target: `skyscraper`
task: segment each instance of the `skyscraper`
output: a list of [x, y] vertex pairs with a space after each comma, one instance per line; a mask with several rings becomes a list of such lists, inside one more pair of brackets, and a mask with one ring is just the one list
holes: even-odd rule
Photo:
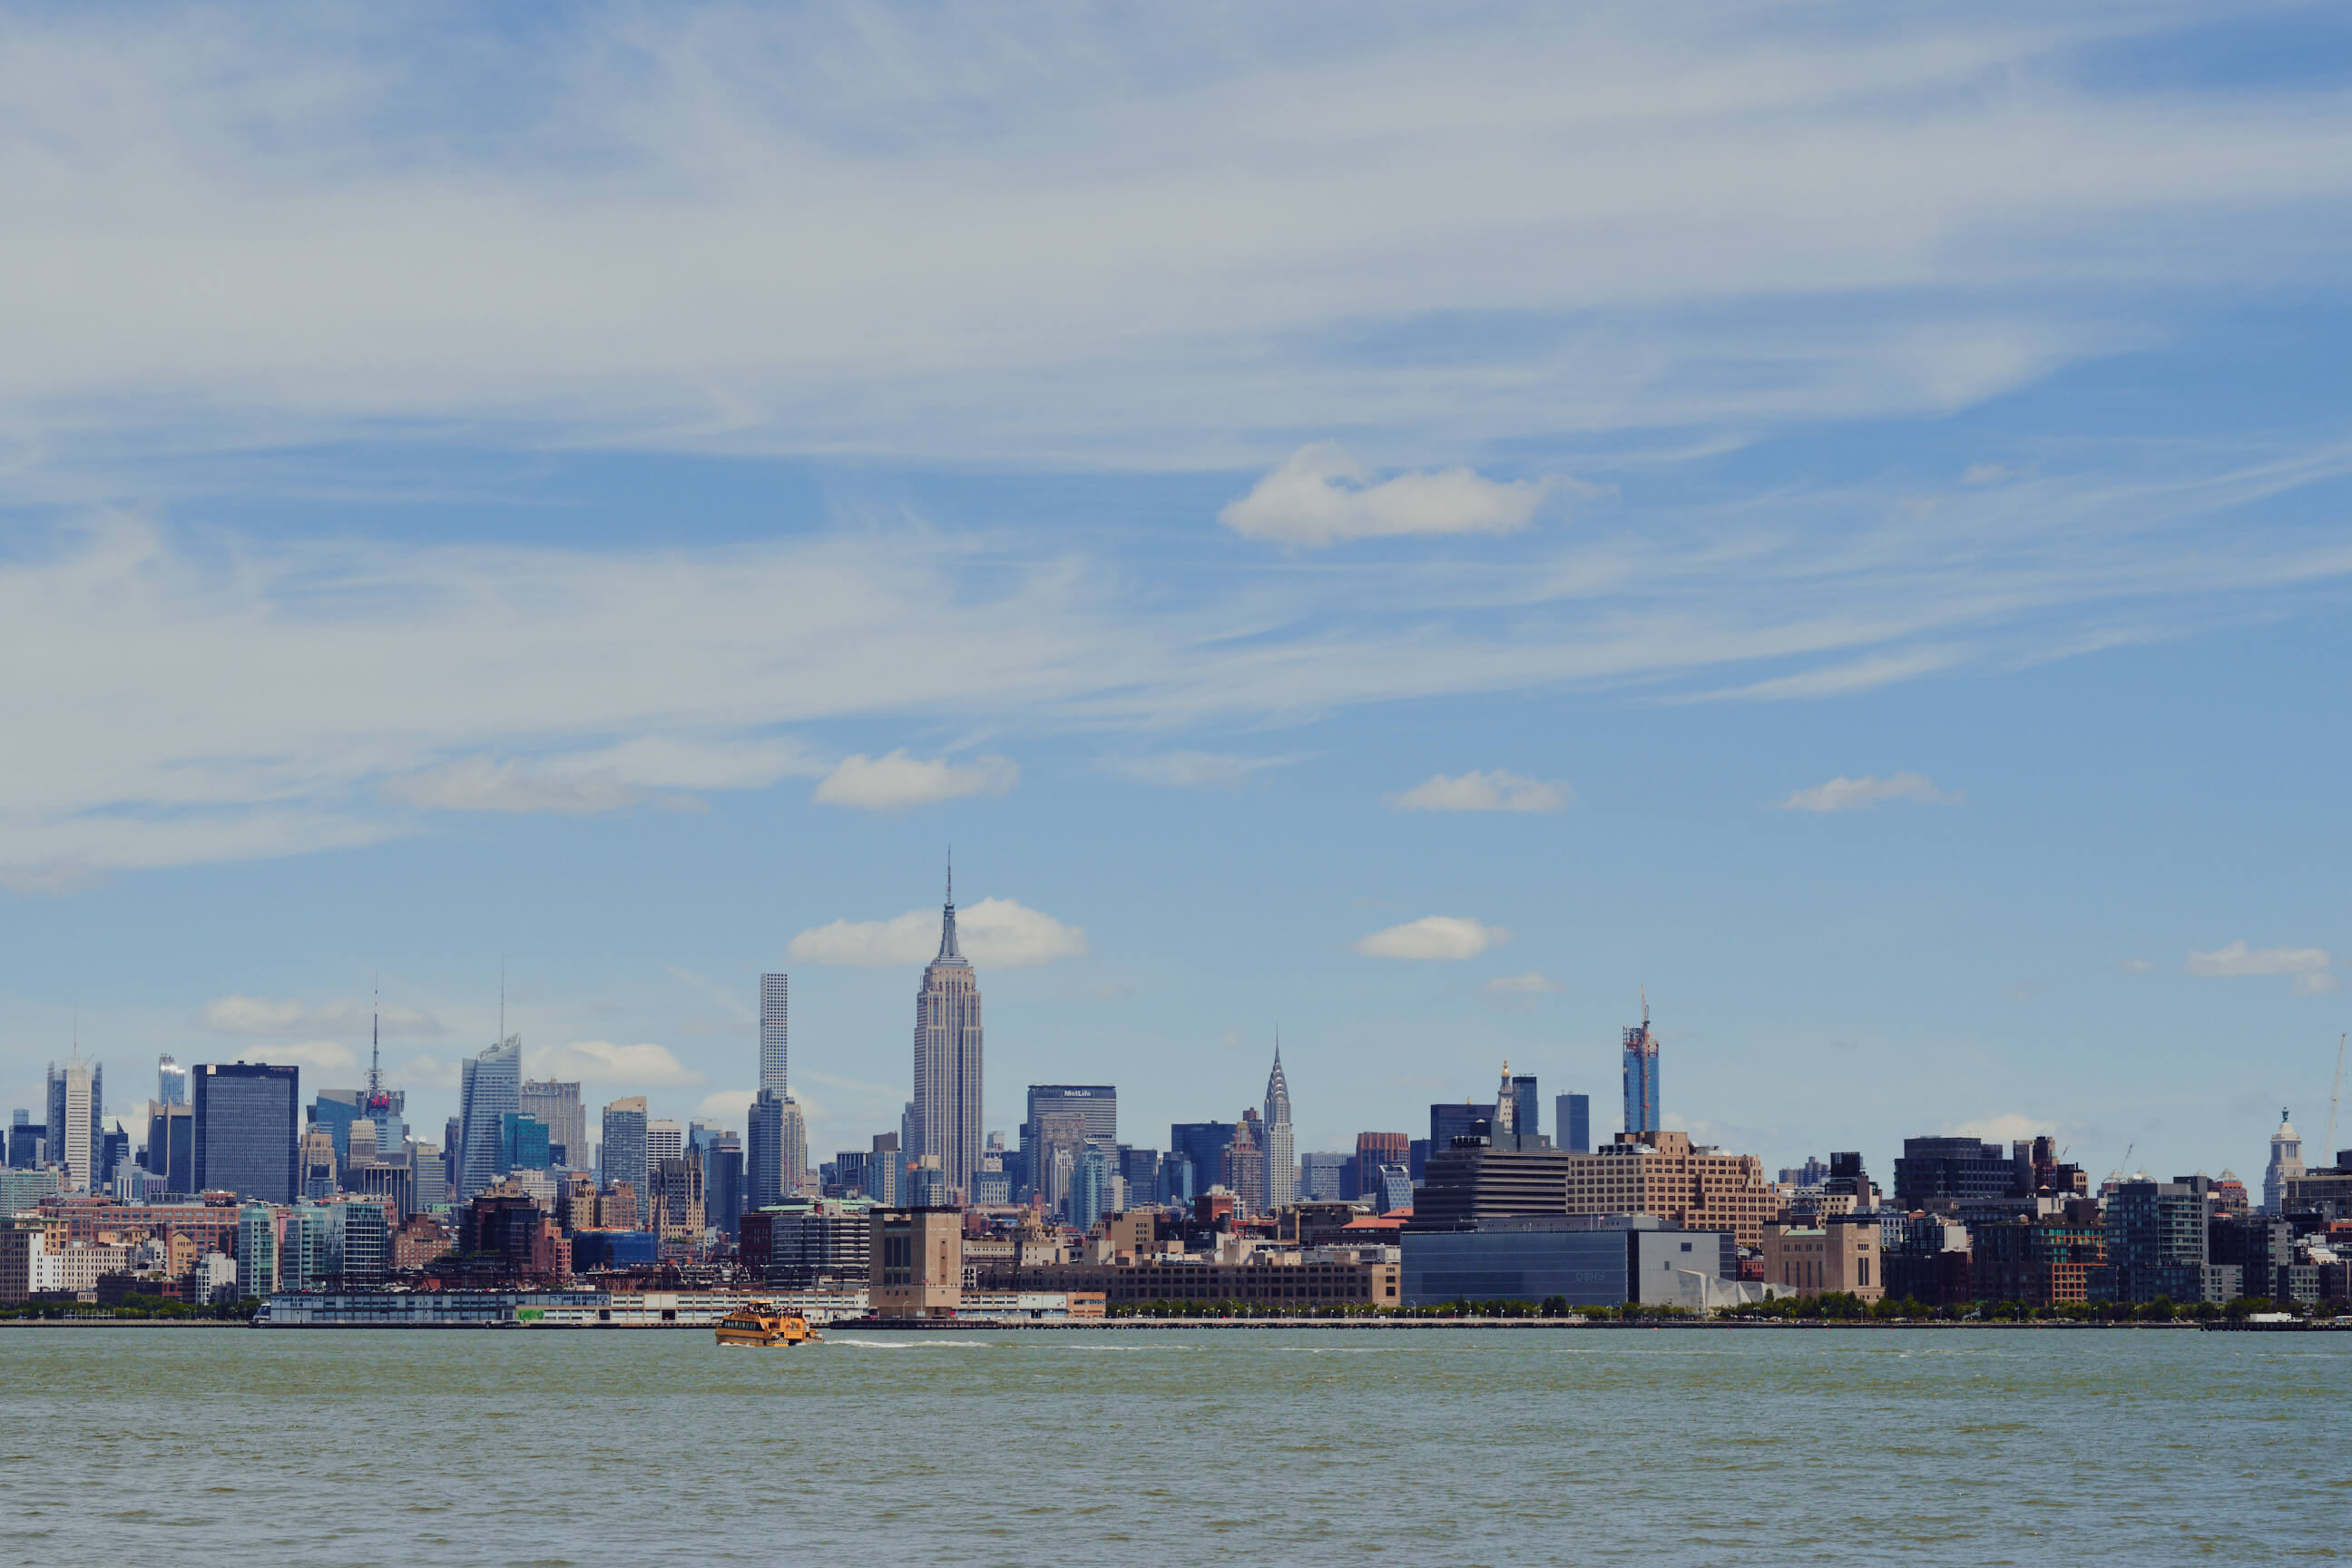
[[746, 1210], [755, 1212], [780, 1202], [783, 1193], [783, 1113], [786, 1097], [764, 1087], [756, 1092], [747, 1114], [744, 1179]]
[[788, 1093], [788, 1040], [789, 976], [784, 973], [763, 973], [761, 978], [761, 1047], [759, 1088], [772, 1090], [781, 1096]]
[[1515, 1102], [1514, 1130], [1522, 1139], [1532, 1140], [1540, 1133], [1539, 1099], [1537, 1076], [1532, 1075], [1517, 1075], [1510, 1079], [1510, 1093]]
[[1383, 1165], [1406, 1165], [1411, 1140], [1407, 1133], [1366, 1131], [1358, 1133], [1351, 1179], [1342, 1194], [1349, 1198], [1379, 1196], [1379, 1173]]
[[1264, 1100], [1263, 1194], [1267, 1212], [1286, 1208], [1296, 1202], [1298, 1169], [1295, 1148], [1290, 1100], [1277, 1041]]
[[297, 1193], [299, 1068], [239, 1062], [233, 1064], [200, 1064], [193, 1068], [194, 1134], [193, 1181], [198, 1191], [227, 1191], [245, 1198], [270, 1204], [291, 1204]]
[[2270, 1156], [2263, 1181], [2263, 1209], [2266, 1214], [2277, 1217], [2282, 1212], [2286, 1179], [2305, 1175], [2305, 1163], [2301, 1155], [2301, 1139], [2283, 1108], [2281, 1123], [2270, 1141]]
[[646, 1155], [649, 1173], [659, 1161], [682, 1157], [686, 1144], [686, 1127], [675, 1120], [662, 1119], [648, 1121], [646, 1125]]
[[1234, 1193], [1237, 1215], [1247, 1217], [1265, 1213], [1265, 1200], [1263, 1126], [1257, 1108], [1246, 1108], [1236, 1126], [1233, 1140], [1226, 1151], [1223, 1183]]
[[1062, 1191], [1050, 1181], [1049, 1156], [1040, 1153], [1042, 1118], [1067, 1113], [1078, 1117], [1082, 1139], [1073, 1149], [1090, 1143], [1110, 1150], [1117, 1147], [1117, 1092], [1114, 1085], [1029, 1085], [1026, 1095], [1026, 1116], [1019, 1131], [1020, 1146], [1019, 1160], [1024, 1181], [1033, 1192]]
[[591, 1147], [587, 1133], [581, 1083], [575, 1081], [526, 1080], [520, 1086], [519, 1106], [521, 1112], [534, 1117], [547, 1127], [551, 1149], [561, 1148], [560, 1163], [570, 1169], [588, 1169], [591, 1162]]
[[645, 1096], [618, 1099], [603, 1109], [601, 1178], [605, 1185], [626, 1182], [642, 1205], [646, 1196], [647, 1158], [646, 1132], [647, 1109]]
[[909, 1164], [927, 1155], [935, 1157], [952, 1202], [961, 1202], [981, 1163], [982, 1135], [983, 1042], [981, 997], [972, 968], [958, 948], [950, 865], [939, 953], [925, 971], [918, 998], [914, 1041], [914, 1092]]
[[48, 1070], [49, 1163], [63, 1166], [63, 1191], [88, 1192], [97, 1190], [96, 1169], [100, 1157], [100, 1105], [97, 1069], [93, 1065], [75, 1059], [62, 1068], [52, 1065]]
[[464, 1204], [495, 1184], [502, 1144], [503, 1117], [520, 1110], [520, 1036], [513, 1034], [461, 1063], [458, 1181], [455, 1200]]
[[1555, 1143], [1559, 1149], [1579, 1152], [1591, 1152], [1590, 1097], [1580, 1094], [1565, 1094], [1556, 1097], [1556, 1121]]
[[1659, 1041], [1649, 1026], [1649, 1016], [1644, 994], [1642, 1026], [1622, 1030], [1623, 1096], [1624, 1131], [1634, 1132], [1658, 1130], [1661, 1125], [1658, 1074]]
[[173, 1056], [165, 1054], [159, 1057], [159, 1103], [166, 1106], [176, 1105], [185, 1106], [188, 1102], [188, 1073], [186, 1068], [178, 1065]]

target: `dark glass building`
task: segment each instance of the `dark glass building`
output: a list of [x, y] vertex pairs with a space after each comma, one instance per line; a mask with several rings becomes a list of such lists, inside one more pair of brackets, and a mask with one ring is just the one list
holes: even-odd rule
[[1556, 1097], [1555, 1145], [1565, 1152], [1591, 1152], [1590, 1113], [1590, 1097], [1582, 1094], [1566, 1094]]
[[192, 1178], [194, 1191], [226, 1190], [249, 1200], [290, 1205], [298, 1194], [299, 1070], [296, 1067], [241, 1063], [198, 1065], [192, 1069], [194, 1096]]
[[1970, 1137], [1936, 1137], [1906, 1138], [1903, 1155], [1895, 1162], [1895, 1206], [1906, 1210], [1940, 1209], [1998, 1199], [2032, 1191], [2030, 1160], [2023, 1173], [2011, 1153], [2000, 1146]]
[[1171, 1124], [1170, 1150], [1186, 1155], [1192, 1171], [1195, 1196], [1222, 1182], [1226, 1152], [1234, 1139], [1238, 1124], [1213, 1121]]

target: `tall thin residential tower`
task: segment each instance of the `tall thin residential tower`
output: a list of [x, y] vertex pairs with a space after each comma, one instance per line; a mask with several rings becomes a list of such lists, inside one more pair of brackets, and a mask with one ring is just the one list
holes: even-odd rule
[[1644, 992], [1641, 1026], [1622, 1029], [1623, 1095], [1623, 1131], [1633, 1133], [1660, 1129], [1659, 1041], [1651, 1028]]
[[788, 1040], [789, 978], [787, 973], [763, 973], [761, 978], [761, 1047], [759, 1089], [771, 1090], [780, 1097], [788, 1095]]
[[914, 1037], [914, 1094], [908, 1159], [910, 1165], [927, 1155], [936, 1156], [952, 1202], [964, 1202], [982, 1160], [983, 1058], [982, 1001], [973, 970], [958, 947], [950, 861], [939, 953], [925, 971], [918, 999]]

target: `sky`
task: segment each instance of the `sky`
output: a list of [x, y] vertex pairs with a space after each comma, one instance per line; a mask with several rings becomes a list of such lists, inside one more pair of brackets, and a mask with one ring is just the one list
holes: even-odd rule
[[1302, 1152], [1425, 1126], [1433, 1100], [1489, 1099], [1505, 1061], [1618, 1127], [1618, 1032], [1651, 1009], [1667, 1124], [1778, 1166], [1857, 1148], [1883, 1183], [1906, 1135], [2054, 1136], [2087, 1169], [2259, 1173], [2283, 1106], [2319, 1156], [2346, 1027], [2345, 673], [2351, 668], [2352, 21], [2311, 5], [1300, 5], [1177, 8], [596, 5], [501, 16], [457, 5], [0, 8], [0, 1102], [40, 1113], [44, 1067], [76, 1051], [104, 1063], [110, 1114], [136, 1115], [157, 1058], [296, 1062], [305, 1094], [361, 1080], [380, 994], [384, 1068], [426, 1137], [456, 1109], [457, 1061], [514, 1029], [530, 1071], [738, 1128], [756, 1075], [758, 975], [793, 974], [793, 1080], [820, 1158], [896, 1127], [948, 856], [986, 1005], [989, 1125], [1014, 1131], [1029, 1082], [1115, 1082], [1129, 1142], [1259, 1103], [1278, 1030]]

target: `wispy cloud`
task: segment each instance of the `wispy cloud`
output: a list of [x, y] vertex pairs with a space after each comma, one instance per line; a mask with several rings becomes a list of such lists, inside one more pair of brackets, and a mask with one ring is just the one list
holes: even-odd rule
[[[958, 910], [959, 949], [976, 964], [1002, 967], [1024, 967], [1087, 955], [1088, 946], [1085, 931], [1010, 900], [992, 898]], [[941, 914], [936, 910], [918, 910], [881, 921], [836, 921], [797, 933], [789, 945], [789, 954], [798, 962], [866, 967], [910, 965], [927, 962], [939, 952]]]
[[1486, 982], [1484, 990], [1496, 994], [1523, 996], [1557, 993], [1561, 989], [1561, 984], [1538, 972], [1530, 972], [1517, 975], [1494, 978]]
[[1220, 512], [1224, 526], [1244, 537], [1311, 548], [1366, 537], [1512, 532], [1528, 524], [1544, 498], [1544, 486], [1532, 481], [1494, 481], [1461, 467], [1433, 472], [1405, 473], [1380, 481], [1337, 444], [1322, 443], [1303, 447]]
[[2326, 994], [2337, 989], [2337, 977], [2331, 972], [2332, 961], [2329, 951], [2316, 947], [2252, 949], [2242, 938], [2211, 952], [2190, 951], [2184, 963], [2184, 971], [2190, 975], [2226, 978], [2287, 978], [2297, 994]]
[[1189, 751], [1180, 751], [1144, 756], [1113, 760], [1104, 764], [1109, 771], [1137, 781], [1164, 788], [1191, 790], [1233, 788], [1262, 772], [1290, 765], [1297, 760], [1292, 756], [1255, 756]]
[[1560, 811], [1574, 799], [1574, 792], [1565, 784], [1542, 781], [1500, 770], [1474, 771], [1456, 776], [1437, 775], [1391, 798], [1392, 809], [1403, 811], [1549, 813]]
[[[2326, 273], [2326, 247], [2283, 247], [2270, 216], [2294, 212], [2326, 233], [2352, 183], [2352, 113], [2325, 84], [2116, 83], [2081, 57], [2122, 37], [2154, 45], [2185, 24], [2176, 13], [1935, 11], [1789, 29], [1772, 11], [1313, 9], [1294, 20], [1239, 12], [1213, 30], [1149, 11], [1000, 17], [688, 6], [660, 16], [588, 8], [528, 29], [357, 7], [299, 27], [274, 11], [49, 9], [9, 22], [19, 136], [0, 159], [16, 220], [0, 393], [11, 426], [78, 436], [98, 405], [226, 445], [433, 419], [606, 442], [1014, 459], [1087, 451], [1146, 461], [1226, 459], [1320, 431], [1505, 440], [1573, 430], [1779, 421], [1961, 405], [2114, 341], [2073, 290], [2098, 275], [2107, 313], [2170, 286]], [[454, 54], [473, 90], [419, 93]]]
[[1355, 952], [1366, 956], [1411, 960], [1460, 961], [1473, 958], [1510, 940], [1511, 931], [1465, 917], [1430, 916], [1370, 933], [1353, 943]]
[[979, 795], [1004, 795], [1018, 782], [1019, 767], [1003, 757], [985, 756], [968, 763], [914, 758], [901, 749], [878, 758], [856, 753], [844, 759], [818, 785], [813, 797], [819, 803], [848, 805], [874, 811], [892, 811]]
[[667, 1047], [656, 1043], [621, 1044], [597, 1039], [572, 1042], [553, 1047], [525, 1047], [524, 1063], [526, 1076], [642, 1089], [688, 1087], [702, 1084], [706, 1075], [681, 1063]]
[[1835, 813], [1864, 809], [1885, 802], [1904, 801], [1925, 804], [1958, 804], [1963, 797], [1958, 793], [1940, 792], [1927, 776], [1905, 771], [1883, 778], [1873, 774], [1853, 779], [1842, 775], [1818, 785], [1796, 790], [1777, 803], [1779, 809], [1818, 814]]
[[[257, 1037], [365, 1036], [377, 1025], [377, 1016], [367, 1000], [344, 1000], [320, 1005], [232, 994], [206, 1001], [198, 1011], [199, 1026], [216, 1034]], [[447, 1032], [429, 1013], [394, 1005], [381, 1010], [382, 1033], [398, 1036], [436, 1036]]]

